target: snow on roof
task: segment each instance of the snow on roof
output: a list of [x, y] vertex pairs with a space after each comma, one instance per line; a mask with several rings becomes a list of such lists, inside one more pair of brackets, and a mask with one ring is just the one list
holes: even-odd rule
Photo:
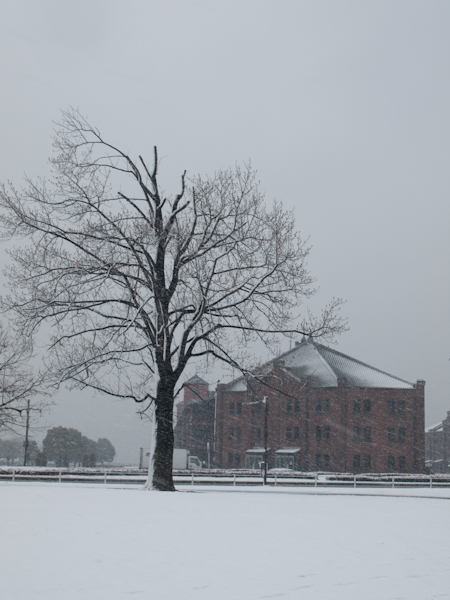
[[[256, 447], [248, 450], [246, 450], [246, 454], [260, 454], [265, 452], [265, 448], [263, 447]], [[270, 450], [270, 448], [267, 449]]]
[[208, 383], [201, 378], [196, 374], [184, 383], [183, 385], [209, 385]]
[[441, 422], [434, 425], [427, 428], [426, 427], [426, 432], [430, 432], [430, 431], [439, 429], [443, 427], [443, 423]]
[[276, 451], [275, 454], [292, 454], [300, 452], [300, 447], [289, 447], [287, 448], [282, 448]]
[[235, 392], [242, 391], [246, 391], [247, 387], [245, 381], [243, 377], [241, 377], [233, 381], [228, 384], [227, 389], [227, 391], [231, 391]]
[[[346, 386], [357, 388], [414, 389], [414, 384], [373, 367], [353, 358], [316, 342], [310, 338], [304, 338], [302, 342], [279, 357], [263, 365], [260, 369], [266, 368], [278, 360], [282, 360], [287, 371], [297, 378], [310, 377], [312, 387], [319, 388], [337, 387], [339, 379], [346, 379]], [[241, 377], [229, 383], [226, 391], [246, 391], [245, 378]]]
[[285, 367], [297, 377], [307, 376], [312, 378], [312, 386], [317, 388], [330, 387], [336, 387], [339, 379], [345, 379], [348, 386], [356, 388], [384, 388], [415, 389], [413, 384], [368, 365], [358, 360], [308, 339], [303, 342], [282, 356]]

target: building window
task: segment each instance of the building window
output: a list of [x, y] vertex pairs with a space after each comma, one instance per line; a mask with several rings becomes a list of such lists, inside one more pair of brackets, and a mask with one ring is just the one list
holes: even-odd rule
[[354, 413], [361, 413], [361, 400], [359, 399], [354, 399]]
[[323, 467], [325, 470], [329, 470], [330, 468], [330, 455], [326, 454], [324, 456]]
[[371, 411], [371, 400], [369, 399], [365, 399], [364, 402], [364, 412], [366, 413], [370, 413]]
[[289, 414], [293, 413], [292, 412], [292, 401], [288, 400], [286, 406], [286, 412]]
[[237, 441], [240, 441], [241, 439], [241, 429], [239, 426], [236, 430], [236, 435]]
[[395, 471], [395, 457], [393, 456], [389, 456], [388, 459], [388, 470], [391, 471]]
[[256, 431], [256, 439], [259, 443], [261, 440], [261, 428], [257, 428]]
[[330, 428], [329, 426], [325, 426], [324, 429], [324, 440], [328, 442], [330, 441]]
[[316, 454], [316, 469], [320, 470], [321, 468], [321, 456], [320, 454]]
[[393, 400], [389, 400], [388, 403], [388, 413], [391, 414], [395, 414], [395, 401]]
[[366, 471], [370, 471], [371, 469], [371, 456], [369, 455], [365, 455], [364, 458], [364, 470]]
[[230, 453], [228, 455], [228, 467], [233, 467], [233, 455], [234, 454]]
[[405, 415], [406, 413], [406, 402], [402, 400], [401, 399], [398, 403], [398, 414], [401, 415]]
[[406, 471], [406, 457], [404, 456], [400, 456], [399, 459], [399, 471]]
[[234, 415], [235, 413], [235, 403], [230, 403], [229, 408], [230, 415]]
[[391, 442], [395, 442], [395, 428], [388, 428], [388, 441]]
[[234, 440], [234, 428], [230, 428], [229, 431], [229, 440]]
[[317, 426], [316, 429], [316, 441], [320, 442], [322, 438], [322, 430], [321, 426]]
[[367, 442], [371, 442], [371, 427], [365, 427], [364, 430], [364, 441]]
[[240, 455], [238, 452], [235, 456], [235, 467], [238, 468], [240, 467]]
[[299, 400], [295, 400], [294, 409], [295, 414], [299, 414], [300, 412], [300, 402]]
[[330, 399], [325, 399], [324, 402], [324, 412], [326, 413], [330, 413]]
[[237, 416], [241, 416], [242, 410], [242, 403], [240, 402], [236, 404], [236, 408]]
[[398, 437], [398, 441], [402, 443], [404, 443], [406, 440], [406, 429], [404, 428], [399, 428]]
[[359, 427], [354, 427], [354, 433], [353, 440], [356, 441], [361, 441], [361, 428]]
[[291, 427], [287, 427], [286, 430], [286, 440], [289, 441], [292, 439], [292, 431]]
[[320, 398], [317, 398], [316, 401], [316, 413], [321, 413], [322, 411], [322, 402]]
[[358, 470], [359, 468], [360, 470], [361, 463], [361, 459], [360, 455], [354, 455], [353, 462], [353, 468]]
[[294, 427], [294, 440], [299, 440], [300, 438], [300, 431], [298, 426], [296, 427]]

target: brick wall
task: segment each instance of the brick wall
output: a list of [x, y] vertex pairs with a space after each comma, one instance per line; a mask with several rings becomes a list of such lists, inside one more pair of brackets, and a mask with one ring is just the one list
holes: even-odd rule
[[424, 382], [417, 382], [415, 389], [356, 389], [347, 387], [345, 380], [339, 382], [338, 387], [315, 390], [310, 380], [300, 382], [291, 380], [280, 364], [275, 368], [273, 376], [264, 379], [266, 386], [253, 382], [251, 392], [230, 392], [223, 386], [218, 387], [218, 467], [244, 467], [246, 450], [264, 445], [264, 405], [261, 401], [265, 395], [268, 400], [268, 441], [270, 467], [275, 466], [275, 451], [282, 448], [301, 447], [301, 469], [312, 471], [321, 470], [337, 472], [424, 472]]

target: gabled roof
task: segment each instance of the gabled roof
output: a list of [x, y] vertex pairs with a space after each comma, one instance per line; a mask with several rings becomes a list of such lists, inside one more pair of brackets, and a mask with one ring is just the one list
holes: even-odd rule
[[209, 385], [206, 381], [201, 378], [196, 374], [184, 383], [183, 385]]
[[[413, 384], [368, 365], [358, 360], [320, 344], [309, 338], [304, 340], [287, 352], [263, 366], [261, 370], [267, 370], [267, 367], [277, 361], [283, 361], [285, 370], [297, 378], [306, 377], [311, 377], [311, 387], [318, 388], [338, 387], [338, 379], [346, 379], [346, 386], [357, 388], [414, 389]], [[237, 391], [245, 388], [245, 382], [242, 377], [227, 386], [229, 390]]]
[[441, 421], [440, 423], [433, 425], [425, 429], [427, 430], [424, 431], [429, 432], [434, 430], [437, 431], [442, 428], [443, 428], [443, 424]]

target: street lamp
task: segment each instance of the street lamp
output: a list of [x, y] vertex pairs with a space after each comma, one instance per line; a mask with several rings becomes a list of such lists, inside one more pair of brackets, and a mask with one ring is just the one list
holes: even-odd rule
[[268, 400], [266, 395], [261, 402], [264, 404], [264, 461], [263, 482], [265, 486], [267, 482], [267, 477], [268, 455]]
[[268, 452], [268, 401], [267, 396], [264, 396], [262, 400], [253, 401], [249, 402], [245, 402], [242, 404], [249, 405], [260, 404], [260, 403], [264, 404], [264, 451], [263, 472], [263, 484], [266, 485], [267, 481]]

